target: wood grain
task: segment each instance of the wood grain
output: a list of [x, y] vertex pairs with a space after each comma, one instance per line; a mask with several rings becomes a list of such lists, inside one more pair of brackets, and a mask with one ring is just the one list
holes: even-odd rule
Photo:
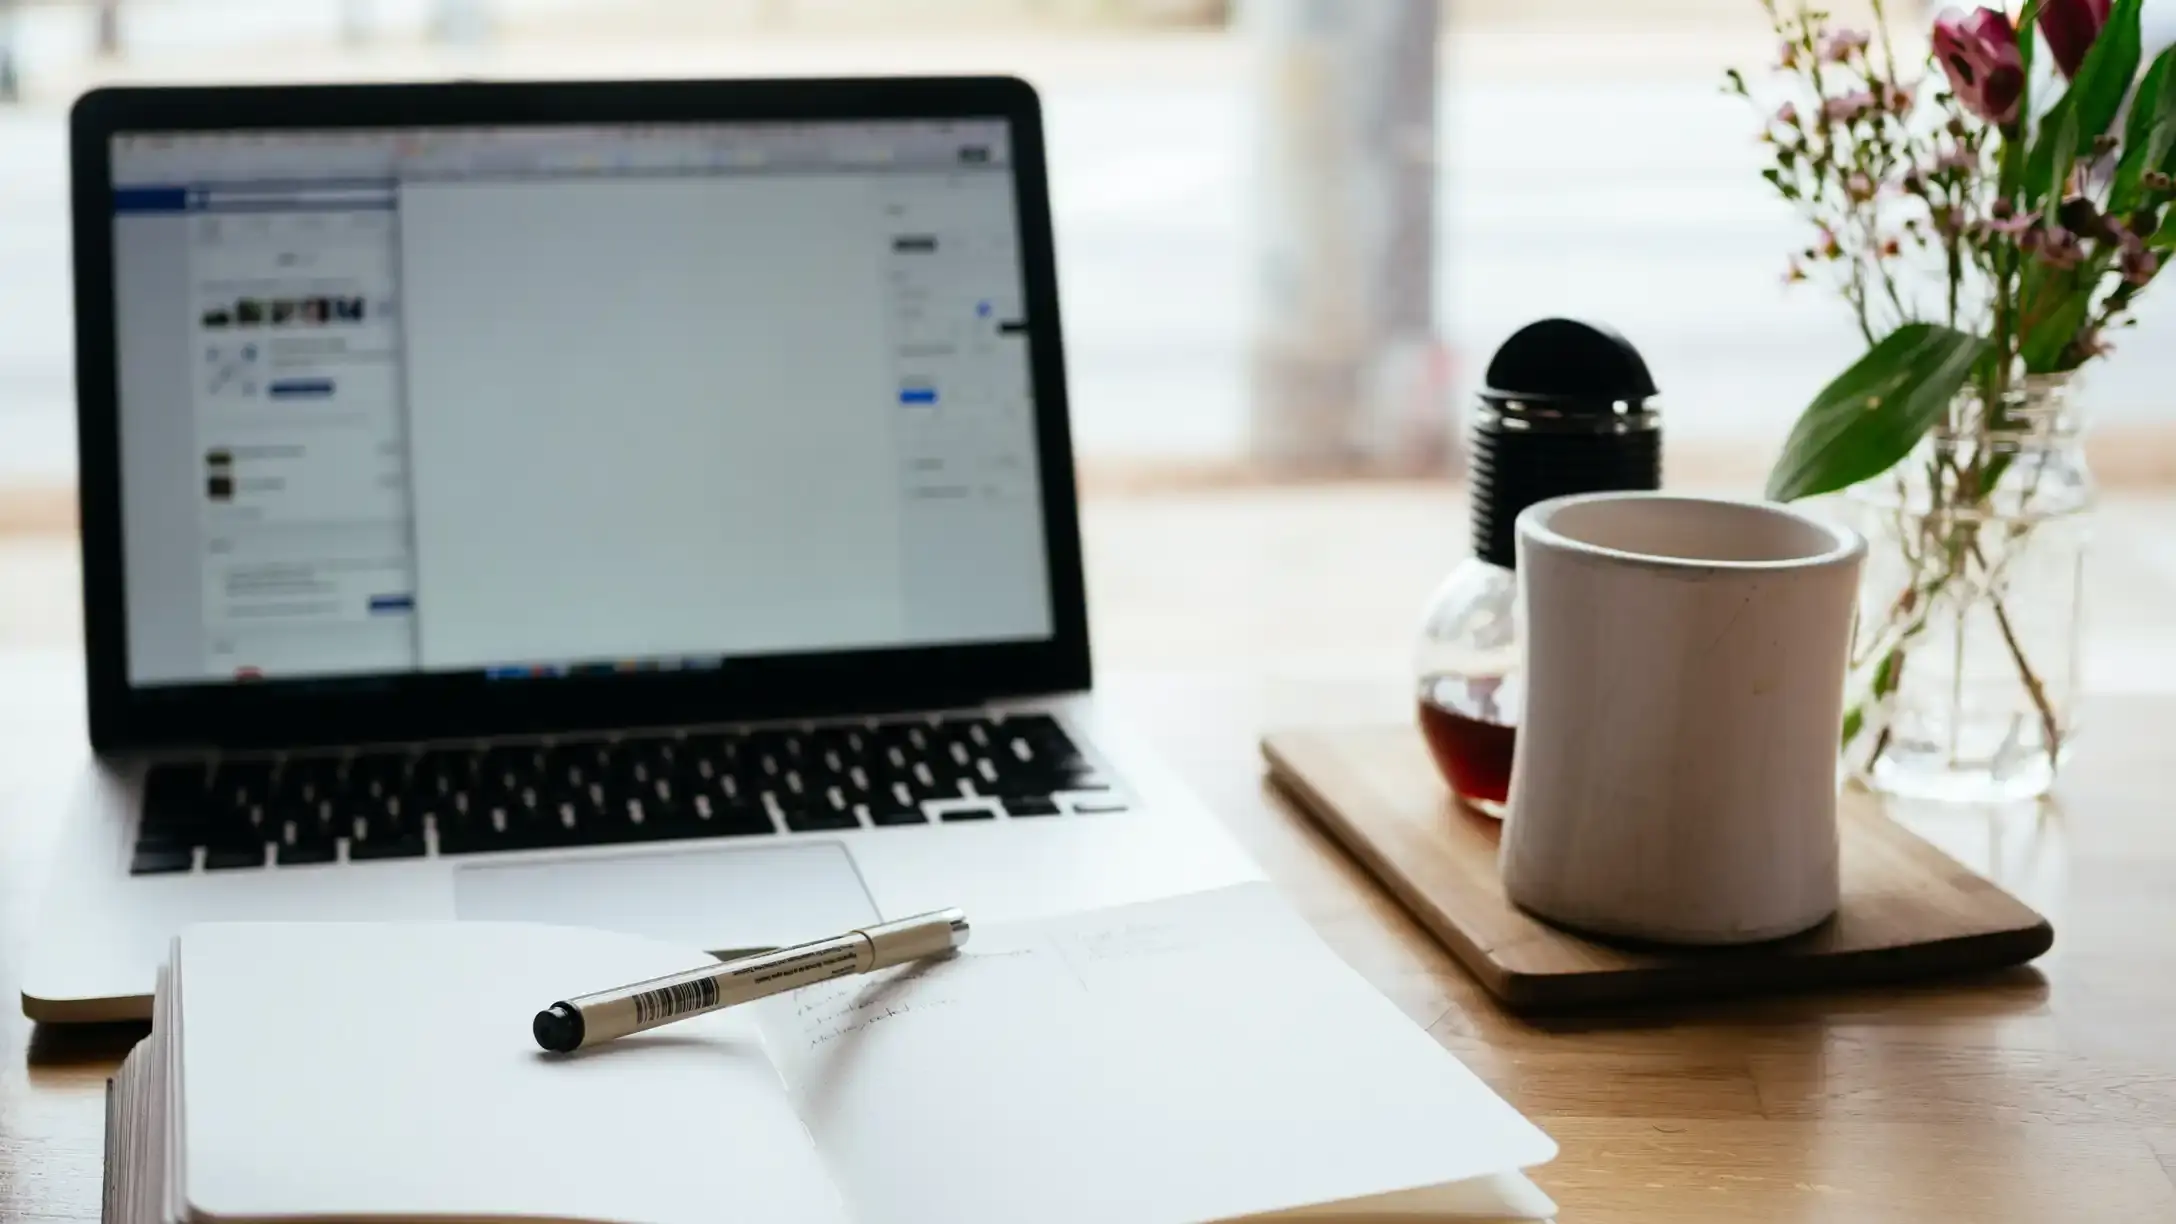
[[2054, 931], [2039, 914], [1886, 817], [1868, 796], [1847, 793], [1840, 814], [1843, 900], [1834, 918], [1802, 936], [1755, 946], [1706, 949], [1636, 948], [1582, 937], [1532, 917], [1507, 901], [1496, 868], [1500, 824], [1468, 812], [1450, 798], [1414, 728], [1395, 725], [1293, 729], [1271, 733], [1261, 745], [1273, 777], [1440, 940], [1491, 993], [1514, 1010], [1538, 1011], [1784, 990], [1846, 987], [2005, 967], [2028, 961], [2049, 949]]

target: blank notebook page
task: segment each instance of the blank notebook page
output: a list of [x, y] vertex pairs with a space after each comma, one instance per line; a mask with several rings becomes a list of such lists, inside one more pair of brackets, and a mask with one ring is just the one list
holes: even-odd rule
[[687, 968], [698, 962], [684, 949], [604, 932], [530, 925], [469, 924], [201, 926], [189, 932], [178, 977], [184, 1130], [184, 1199], [200, 1217], [435, 1216], [809, 1224], [842, 1224], [843, 1207], [744, 1010], [716, 1013], [560, 1060], [540, 1053], [528, 1031], [533, 1012], [555, 1000]]

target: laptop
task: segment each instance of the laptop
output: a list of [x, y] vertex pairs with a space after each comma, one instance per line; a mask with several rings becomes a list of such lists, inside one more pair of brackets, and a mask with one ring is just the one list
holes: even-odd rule
[[629, 931], [722, 953], [818, 938], [867, 921], [956, 904], [988, 921], [1111, 904], [1259, 878], [1258, 867], [1093, 698], [1041, 125], [1035, 93], [1017, 79], [956, 79], [118, 89], [86, 95], [72, 115], [83, 575], [90, 744], [22, 989], [26, 1014], [51, 1023], [142, 1017], [167, 940], [199, 920], [535, 919]]

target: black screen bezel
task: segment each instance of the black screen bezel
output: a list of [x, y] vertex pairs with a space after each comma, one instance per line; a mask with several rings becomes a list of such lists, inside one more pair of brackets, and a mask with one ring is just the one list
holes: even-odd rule
[[[538, 82], [104, 89], [83, 96], [71, 112], [80, 520], [90, 739], [99, 752], [182, 747], [251, 747], [418, 740], [890, 711], [963, 705], [1002, 697], [1086, 690], [1091, 672], [1042, 127], [1037, 95], [1024, 81], [1004, 77], [703, 81]], [[617, 123], [853, 121], [1002, 119], [1010, 125], [1036, 418], [1052, 636], [1041, 640], [738, 657], [713, 670], [488, 681], [480, 672], [134, 687], [128, 681], [110, 147], [118, 133]]]

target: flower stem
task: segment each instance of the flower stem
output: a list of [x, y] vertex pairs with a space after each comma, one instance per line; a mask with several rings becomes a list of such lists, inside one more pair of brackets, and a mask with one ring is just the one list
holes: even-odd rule
[[[2045, 747], [2051, 770], [2062, 745], [2063, 735], [2062, 729], [2044, 684], [2026, 656], [2022, 643], [2014, 629], [2001, 595], [1995, 592], [1992, 580], [1986, 598], [2001, 636], [2041, 722]], [[1974, 557], [1984, 571], [1990, 569], [1976, 542], [1970, 546]]]

